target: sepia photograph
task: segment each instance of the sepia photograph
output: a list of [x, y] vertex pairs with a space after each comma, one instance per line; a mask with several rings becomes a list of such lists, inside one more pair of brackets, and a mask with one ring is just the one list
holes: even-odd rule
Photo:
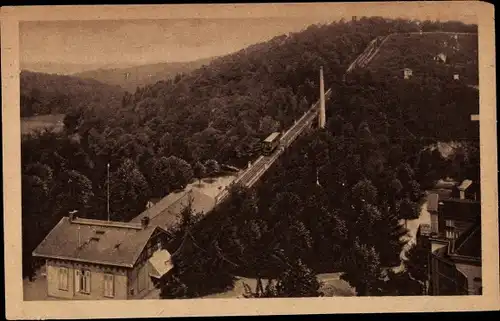
[[[406, 4], [368, 4], [374, 11], [339, 3], [310, 4], [185, 5], [184, 16], [174, 16], [170, 5], [161, 6], [170, 16], [143, 14], [123, 19], [116, 13], [100, 16], [97, 5], [90, 15], [65, 18], [55, 9], [53, 18], [19, 18], [14, 28], [16, 62], [9, 72], [16, 76], [17, 88], [8, 93], [19, 105], [2, 103], [4, 128], [7, 115], [17, 115], [16, 126], [4, 131], [4, 139], [16, 136], [8, 146], [16, 145], [11, 164], [20, 168], [3, 176], [19, 182], [9, 187], [19, 203], [6, 208], [5, 217], [14, 215], [19, 222], [19, 265], [12, 267], [21, 278], [21, 302], [129, 300], [178, 304], [196, 299], [224, 299], [220, 302], [264, 302], [251, 299], [320, 298], [325, 306], [342, 299], [411, 297], [424, 303], [439, 297], [484, 298], [483, 286], [498, 298], [498, 248], [497, 185], [490, 179], [485, 193], [485, 175], [496, 175], [496, 159], [485, 174], [485, 154], [496, 149], [496, 130], [488, 130], [489, 137], [483, 136], [483, 116], [495, 124], [494, 77], [480, 82], [483, 71], [479, 10], [483, 6], [467, 11], [463, 5], [445, 13], [425, 4], [404, 9]], [[487, 244], [497, 247], [489, 255], [494, 285], [488, 283], [484, 258]], [[258, 7], [269, 14], [240, 14]], [[494, 50], [486, 62], [494, 69]], [[2, 23], [2, 38], [6, 37], [7, 18]], [[488, 106], [480, 106], [490, 90]], [[489, 229], [489, 242], [485, 244], [485, 229]], [[2, 54], [14, 48], [2, 45]], [[206, 301], [215, 308], [218, 301]]]

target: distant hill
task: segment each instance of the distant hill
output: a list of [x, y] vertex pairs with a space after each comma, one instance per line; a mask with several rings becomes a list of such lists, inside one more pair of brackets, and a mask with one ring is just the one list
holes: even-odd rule
[[38, 72], [42, 73], [64, 75], [69, 75], [86, 71], [93, 70], [100, 68], [122, 68], [131, 67], [131, 64], [115, 64], [109, 65], [97, 64], [71, 63], [49, 62], [25, 62], [21, 61], [20, 66], [20, 70], [26, 70], [34, 72]]
[[[319, 88], [318, 71], [323, 67], [326, 86], [334, 88], [351, 85], [342, 81], [347, 68], [365, 49], [373, 39], [390, 35], [418, 33], [420, 27], [415, 21], [393, 20], [376, 17], [347, 22], [342, 21], [328, 25], [312, 25], [304, 30], [275, 37], [271, 40], [253, 45], [228, 55], [216, 58], [205, 65], [181, 76], [159, 81], [145, 86], [124, 97], [122, 106], [104, 120], [109, 128], [121, 128], [129, 135], [141, 137], [141, 141], [152, 141], [150, 148], [164, 154], [174, 155], [190, 162], [199, 159], [211, 159], [241, 167], [258, 154], [261, 140], [271, 132], [287, 128], [310, 107], [311, 103], [318, 99]], [[432, 35], [419, 44], [417, 36], [410, 35], [410, 41], [404, 37], [394, 37], [406, 52], [405, 56], [395, 49], [392, 53], [389, 45], [369, 64], [369, 68], [377, 66], [393, 68], [394, 76], [399, 76], [400, 59], [414, 59], [415, 75], [420, 63], [430, 75], [435, 69], [430, 63], [436, 63], [433, 59], [440, 51], [435, 48]], [[434, 77], [421, 82], [416, 76], [414, 81], [406, 83], [400, 87], [394, 86], [401, 82], [384, 79], [379, 83], [403, 92], [424, 86], [430, 92], [444, 92], [451, 95], [462, 90], [461, 82], [453, 82], [459, 88], [453, 91], [445, 89], [449, 84]], [[420, 134], [421, 127], [404, 128], [405, 121], [391, 109], [385, 116], [395, 119], [393, 129], [402, 132], [414, 130], [413, 135]], [[473, 32], [475, 26], [435, 23], [429, 25], [443, 31], [464, 32]], [[428, 101], [411, 102], [419, 97], [407, 95], [408, 106], [418, 106], [417, 110], [411, 110], [412, 117], [421, 118], [421, 106], [430, 106]], [[443, 107], [437, 104], [435, 114], [447, 116], [454, 107], [443, 99]], [[354, 127], [358, 126], [369, 112], [364, 110], [349, 116]], [[363, 98], [354, 105], [366, 106], [374, 100]], [[468, 61], [457, 54], [449, 55], [457, 61]], [[440, 126], [439, 135], [450, 129], [445, 126]], [[124, 70], [119, 70], [119, 78], [125, 79]], [[390, 92], [390, 97], [399, 97], [400, 93]], [[337, 94], [334, 100], [341, 101], [343, 95]], [[96, 115], [91, 119], [105, 119], [102, 115]], [[468, 94], [473, 103], [476, 94]], [[128, 75], [129, 82], [135, 79], [132, 75]], [[421, 58], [421, 53], [428, 53], [426, 57]], [[367, 84], [365, 80], [357, 84]], [[351, 92], [345, 97], [353, 97]], [[345, 103], [354, 104], [354, 100]]]
[[172, 62], [143, 65], [125, 68], [102, 68], [94, 70], [86, 71], [74, 74], [77, 77], [89, 79], [94, 79], [107, 84], [119, 86], [128, 91], [133, 92], [139, 87], [156, 83], [156, 82], [169, 79], [180, 73], [186, 73], [201, 67], [214, 59], [212, 58], [207, 58], [189, 62]]
[[22, 70], [20, 74], [21, 117], [27, 117], [40, 115], [59, 114], [65, 114], [69, 109], [80, 108], [88, 109], [95, 108], [117, 108], [120, 106], [124, 92], [122, 88], [101, 83], [95, 80], [87, 79], [81, 79], [76, 77], [65, 75], [59, 75], [40, 73]]
[[383, 42], [377, 52], [370, 61], [365, 68], [371, 71], [377, 78], [384, 78], [397, 76], [402, 77], [404, 68], [411, 69], [414, 77], [439, 77], [452, 80], [454, 74], [458, 74], [460, 80], [470, 85], [478, 85], [478, 39], [477, 34], [473, 34], [441, 32], [431, 33], [413, 33], [389, 35]]

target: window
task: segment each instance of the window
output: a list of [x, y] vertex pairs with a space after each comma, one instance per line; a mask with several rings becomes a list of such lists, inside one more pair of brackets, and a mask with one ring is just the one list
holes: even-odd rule
[[455, 221], [451, 220], [445, 220], [446, 231], [445, 231], [447, 240], [448, 239], [455, 239], [458, 237], [458, 233], [455, 228]]
[[60, 266], [58, 275], [59, 279], [59, 289], [62, 290], [67, 291], [68, 289], [68, 268], [64, 267], [61, 267]]
[[75, 292], [83, 293], [85, 294], [89, 294], [91, 290], [90, 287], [91, 284], [90, 281], [91, 274], [89, 270], [75, 270]]
[[447, 230], [446, 233], [446, 238], [451, 239], [455, 239], [457, 235], [457, 233], [452, 230]]
[[112, 274], [104, 274], [104, 296], [107, 297], [114, 297], [114, 275]]

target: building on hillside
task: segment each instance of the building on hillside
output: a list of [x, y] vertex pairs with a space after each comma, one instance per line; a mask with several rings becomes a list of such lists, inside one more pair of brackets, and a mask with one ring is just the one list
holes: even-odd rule
[[[447, 199], [451, 197], [452, 197], [453, 192], [456, 187], [459, 183], [455, 181], [450, 179], [446, 179], [444, 180], [439, 180], [435, 185], [429, 192], [430, 192], [429, 196], [433, 194], [437, 194], [439, 198], [439, 200]], [[430, 205], [435, 205], [436, 212], [437, 210], [437, 200], [434, 204], [432, 197], [427, 200], [433, 203]]]
[[437, 202], [432, 194], [437, 194], [439, 201], [445, 200], [451, 198], [459, 199], [480, 200], [480, 185], [477, 183], [469, 179], [465, 179], [460, 183], [453, 180], [440, 180], [435, 184], [434, 188], [429, 191], [428, 200], [428, 205], [437, 210]]
[[451, 193], [441, 198], [440, 194], [433, 192], [428, 195], [427, 204], [427, 209], [431, 217], [430, 226], [424, 224], [420, 226], [417, 232], [417, 243], [429, 250], [429, 277], [430, 283], [429, 294], [436, 295], [445, 295], [476, 294], [480, 291], [481, 269], [481, 209], [478, 192], [478, 185], [470, 180], [465, 180], [461, 183], [451, 185]]
[[456, 239], [451, 241], [444, 247], [430, 254], [430, 273], [429, 277], [430, 283], [429, 294], [434, 295], [478, 295], [482, 294], [482, 281], [481, 277], [482, 273], [481, 254], [481, 230], [480, 221], [478, 220]]
[[47, 293], [49, 297], [80, 300], [113, 299], [121, 300], [142, 298], [155, 289], [155, 285], [162, 277], [167, 276], [173, 267], [170, 254], [165, 248], [170, 237], [164, 229], [149, 223], [149, 218], [143, 218], [140, 224], [86, 219], [74, 217], [71, 213], [69, 217], [63, 217], [33, 252], [33, 256], [45, 260], [46, 271]]
[[472, 200], [451, 198], [439, 202], [437, 235], [430, 235], [439, 243], [440, 240], [452, 240], [457, 238], [466, 230], [475, 223], [480, 215], [480, 202]]
[[479, 184], [476, 183], [471, 180], [467, 179], [466, 179], [459, 185], [457, 185], [455, 190], [453, 196], [457, 197], [461, 199], [479, 200], [480, 198], [480, 191]]
[[447, 55], [443, 53], [440, 53], [434, 57], [434, 60], [440, 63], [446, 63], [447, 61]]
[[412, 69], [408, 68], [404, 68], [403, 72], [404, 76], [404, 79], [408, 79], [412, 77], [413, 76], [413, 72]]
[[[479, 186], [470, 180], [465, 180], [459, 184], [449, 182], [448, 187], [449, 193], [438, 192], [434, 191], [429, 194], [427, 200], [427, 209], [431, 217], [431, 233], [430, 237], [433, 251], [442, 246], [440, 245], [446, 244], [447, 240], [455, 239], [473, 224], [475, 223], [480, 215], [481, 209], [478, 192]], [[446, 182], [442, 181], [435, 186], [443, 187]]]

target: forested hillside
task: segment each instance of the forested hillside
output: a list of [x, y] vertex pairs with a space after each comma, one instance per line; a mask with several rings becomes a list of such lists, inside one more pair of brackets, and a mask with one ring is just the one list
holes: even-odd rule
[[[412, 69], [414, 77], [425, 78], [441, 78], [445, 80], [452, 80], [454, 74], [458, 74], [461, 82], [471, 85], [478, 85], [478, 34], [462, 34], [437, 32], [422, 34], [415, 33], [409, 34], [397, 34], [391, 35], [384, 41], [375, 57], [371, 61], [367, 67], [375, 76], [381, 79], [386, 79], [390, 77], [402, 78], [404, 68]], [[438, 59], [440, 54], [444, 55], [445, 61]]]
[[[251, 46], [234, 54], [218, 58], [206, 66], [184, 75], [141, 88], [131, 94], [126, 92], [118, 102], [104, 104], [102, 99], [82, 96], [68, 88], [69, 102], [62, 100], [49, 109], [70, 110], [65, 119], [65, 131], [58, 133], [43, 133], [24, 136], [22, 141], [23, 235], [31, 235], [23, 243], [24, 275], [30, 275], [31, 252], [62, 216], [75, 209], [83, 216], [104, 218], [106, 209], [106, 163], [111, 164], [111, 211], [113, 220], [128, 220], [141, 212], [150, 196], [161, 197], [173, 189], [181, 188], [194, 176], [193, 167], [199, 167], [199, 163], [212, 164], [219, 162], [241, 165], [260, 154], [259, 141], [271, 132], [286, 128], [318, 98], [318, 70], [323, 65], [326, 86], [333, 89], [332, 101], [328, 104], [329, 134], [323, 140], [343, 158], [341, 166], [334, 162], [340, 177], [348, 177], [353, 185], [361, 181], [359, 189], [372, 191], [371, 185], [378, 189], [378, 182], [362, 183], [383, 170], [386, 150], [376, 147], [401, 138], [413, 139], [423, 136], [451, 140], [469, 128], [470, 122], [465, 120], [465, 113], [477, 107], [476, 92], [469, 92], [459, 83], [452, 87], [446, 82], [430, 79], [426, 84], [389, 82], [380, 84], [365, 73], [357, 75], [347, 85], [341, 82], [347, 67], [374, 37], [416, 29], [415, 22], [377, 18], [363, 18], [356, 21], [343, 21], [321, 26], [312, 26], [301, 32], [277, 37], [268, 42]], [[95, 82], [97, 87], [89, 97], [113, 96], [115, 91]], [[429, 23], [430, 28], [466, 30], [471, 27], [460, 24]], [[360, 171], [351, 178], [350, 166], [364, 167], [369, 158], [369, 176]], [[342, 149], [330, 140], [341, 140], [339, 129], [353, 142], [342, 144]], [[384, 211], [385, 197], [371, 200], [378, 211]], [[316, 168], [303, 161], [303, 173], [313, 173]], [[337, 206], [346, 207], [354, 200], [346, 196]], [[44, 85], [39, 88], [29, 87], [21, 89], [26, 93], [53, 86]], [[304, 143], [298, 145], [299, 151], [315, 141], [305, 137]], [[407, 196], [411, 185], [394, 188]], [[288, 210], [276, 208], [276, 222]], [[286, 205], [291, 195], [281, 195]], [[289, 215], [299, 208], [289, 205]], [[294, 177], [292, 169], [286, 169], [288, 177]], [[455, 112], [467, 104], [467, 111]], [[302, 226], [297, 226], [298, 233], [302, 233]]]
[[178, 74], [187, 73], [209, 63], [214, 58], [208, 58], [189, 62], [177, 62], [161, 63], [142, 65], [134, 67], [122, 68], [104, 68], [77, 73], [72, 75], [80, 78], [89, 79], [94, 79], [106, 84], [119, 86], [128, 91], [133, 93], [138, 87], [142, 87], [153, 84], [159, 81], [175, 77]]
[[[171, 249], [180, 249], [174, 260], [179, 268], [175, 269], [174, 279], [164, 284], [164, 297], [195, 297], [233, 286], [231, 274], [276, 279], [277, 288], [267, 292], [267, 296], [293, 296], [293, 292], [281, 293], [279, 288], [288, 282], [295, 284], [314, 282], [314, 274], [336, 271], [348, 272], [342, 277], [361, 295], [422, 295], [422, 283], [426, 276], [415, 279], [411, 267], [422, 263], [405, 261], [408, 270], [398, 273], [389, 273], [389, 279], [384, 281], [385, 267], [398, 266], [407, 231], [401, 220], [416, 219], [419, 215], [424, 190], [430, 188], [442, 177], [480, 181], [478, 126], [467, 117], [478, 110], [477, 91], [464, 85], [450, 86], [445, 83], [406, 82], [396, 83], [379, 83], [360, 77], [355, 81], [336, 87], [337, 101], [327, 103], [328, 123], [324, 130], [313, 129], [293, 145], [265, 175], [256, 189], [234, 188], [229, 203], [220, 205], [211, 216], [194, 226], [185, 223], [179, 227], [178, 242]], [[437, 151], [424, 148], [440, 139], [447, 140], [454, 138], [466, 139], [463, 147], [446, 159]], [[302, 268], [294, 267], [295, 278], [291, 280], [285, 278], [294, 262], [302, 262]], [[318, 295], [305, 285], [299, 296]], [[217, 280], [209, 283], [202, 281], [206, 278]], [[184, 239], [189, 232], [188, 246]]]
[[48, 74], [32, 72], [23, 70], [20, 74], [20, 85], [21, 95], [20, 99], [21, 117], [28, 117], [36, 115], [42, 115], [66, 113], [73, 110], [109, 109], [116, 110], [119, 108], [123, 94], [123, 90], [120, 87], [107, 85], [94, 80], [85, 80], [70, 76]]

